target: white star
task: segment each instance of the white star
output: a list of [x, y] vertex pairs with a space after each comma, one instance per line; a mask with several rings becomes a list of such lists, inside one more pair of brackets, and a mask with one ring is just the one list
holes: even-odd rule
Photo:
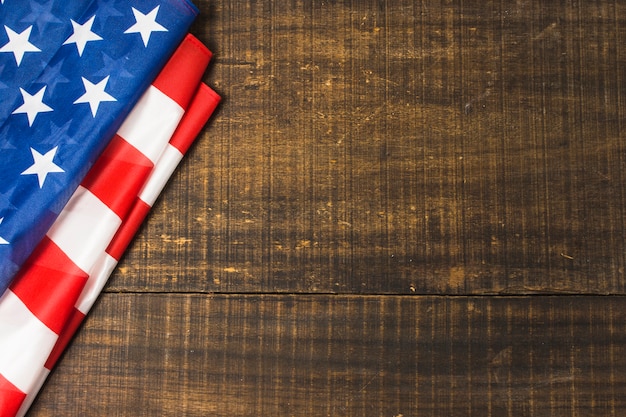
[[146, 48], [152, 32], [158, 32], [169, 31], [164, 27], [155, 21], [160, 6], [156, 6], [152, 11], [147, 14], [142, 13], [133, 7], [132, 10], [135, 17], [136, 23], [125, 31], [124, 34], [136, 33], [140, 33], [144, 44]]
[[29, 42], [30, 33], [32, 29], [32, 25], [20, 33], [18, 34], [5, 25], [4, 28], [10, 41], [1, 48], [0, 47], [0, 52], [13, 52], [18, 68], [20, 64], [25, 52], [41, 52], [41, 50]]
[[88, 103], [94, 118], [101, 102], [105, 102], [118, 101], [113, 97], [104, 91], [110, 77], [108, 76], [95, 85], [83, 77], [81, 77], [86, 91], [83, 95], [76, 100], [73, 104]]
[[31, 95], [23, 89], [21, 87], [20, 89], [24, 102], [21, 106], [16, 109], [12, 114], [27, 114], [29, 125], [31, 127], [38, 113], [45, 112], [50, 112], [54, 110], [47, 105], [43, 103], [43, 97], [47, 86], [43, 86], [38, 92], [33, 95]]
[[55, 147], [43, 155], [38, 152], [34, 149], [30, 148], [34, 160], [34, 164], [20, 174], [22, 175], [37, 174], [40, 188], [42, 188], [47, 175], [50, 173], [61, 173], [65, 171], [54, 163], [53, 160], [58, 147]]
[[[0, 245], [7, 245], [10, 243], [7, 240], [1, 237], [0, 238]], [[0, 225], [4, 219], [4, 217], [0, 218]]]
[[62, 44], [65, 45], [75, 43], [77, 47], [79, 56], [81, 56], [88, 41], [96, 41], [104, 39], [90, 30], [94, 22], [95, 16], [94, 14], [88, 21], [81, 25], [70, 19], [73, 27], [74, 33]]

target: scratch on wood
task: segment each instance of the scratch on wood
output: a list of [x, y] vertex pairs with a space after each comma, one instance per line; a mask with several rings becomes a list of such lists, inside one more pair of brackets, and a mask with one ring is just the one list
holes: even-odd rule
[[534, 37], [533, 36], [533, 41], [541, 40], [542, 39], [550, 35], [554, 30], [557, 26], [557, 22], [553, 22], [545, 28], [538, 34]]

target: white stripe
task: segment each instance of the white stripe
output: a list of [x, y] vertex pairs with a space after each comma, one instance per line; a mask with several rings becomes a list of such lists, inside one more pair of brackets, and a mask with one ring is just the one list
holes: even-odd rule
[[156, 162], [172, 135], [184, 113], [184, 109], [154, 86], [150, 86], [125, 120], [117, 133], [154, 163]]
[[0, 298], [0, 373], [20, 390], [25, 393], [30, 392], [38, 380], [41, 371], [48, 357], [58, 338], [57, 334], [42, 323], [9, 288]]
[[46, 235], [80, 268], [88, 274], [104, 252], [121, 223], [121, 219], [90, 191], [80, 185]]
[[107, 253], [105, 251], [94, 266], [83, 290], [75, 306], [79, 311], [86, 315], [96, 300], [114, 269], [117, 265], [118, 261]]
[[150, 206], [152, 206], [167, 183], [183, 157], [179, 150], [172, 145], [168, 144], [165, 150], [159, 159], [145, 184], [139, 194], [139, 198]]
[[35, 399], [39, 390], [40, 390], [48, 376], [50, 372], [45, 366], [38, 374], [36, 379], [31, 389], [28, 393], [16, 415], [16, 417], [23, 417], [27, 412], [30, 406]]

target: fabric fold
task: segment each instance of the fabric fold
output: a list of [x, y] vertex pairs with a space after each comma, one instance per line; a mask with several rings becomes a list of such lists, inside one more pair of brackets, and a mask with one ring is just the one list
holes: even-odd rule
[[25, 412], [48, 372], [47, 366], [54, 348], [69, 325], [74, 320], [75, 308], [82, 296], [92, 288], [93, 275], [99, 273], [100, 263], [111, 241], [126, 218], [132, 213], [136, 197], [144, 187], [167, 150], [171, 138], [189, 106], [212, 54], [192, 36], [187, 35], [160, 74], [142, 96], [118, 130], [116, 135], [85, 177], [56, 220], [0, 299], [0, 408], [6, 403], [7, 410], [0, 409], [0, 415], [8, 415], [22, 394], [20, 413]]

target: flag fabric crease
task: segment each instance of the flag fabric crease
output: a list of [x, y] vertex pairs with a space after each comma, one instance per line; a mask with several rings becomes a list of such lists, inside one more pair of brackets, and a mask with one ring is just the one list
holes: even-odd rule
[[198, 12], [194, 5], [186, 0], [1, 0], [0, 5], [0, 92], [3, 98], [0, 102], [0, 163], [4, 168], [0, 173], [0, 294], [6, 289], [19, 268], [42, 239], [99, 155], [106, 147], [127, 115], [182, 40]]

